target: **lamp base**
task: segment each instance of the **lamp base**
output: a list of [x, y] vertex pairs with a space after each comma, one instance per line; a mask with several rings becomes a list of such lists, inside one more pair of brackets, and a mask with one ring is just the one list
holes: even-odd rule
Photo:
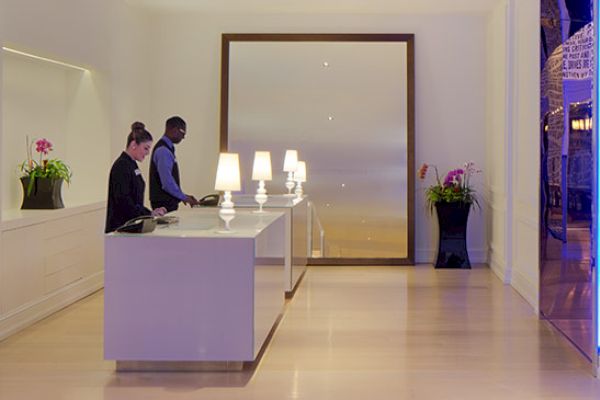
[[233, 232], [230, 227], [230, 223], [235, 216], [236, 210], [233, 208], [234, 204], [231, 200], [231, 191], [225, 191], [224, 196], [224, 200], [221, 204], [221, 208], [218, 213], [220, 218], [225, 222], [225, 226], [224, 230], [219, 230], [218, 233], [229, 233]]
[[219, 213], [219, 218], [224, 221], [225, 225], [226, 226], [222, 229], [217, 230], [217, 233], [231, 233], [236, 232], [230, 228], [230, 223], [235, 217], [235, 210], [231, 209], [232, 212], [221, 212], [224, 211], [230, 211], [228, 210], [220, 210]]
[[260, 181], [260, 185], [256, 195], [254, 197], [259, 206], [259, 210], [255, 211], [252, 212], [257, 213], [263, 213], [263, 204], [265, 204], [268, 198], [267, 193], [266, 195], [266, 190], [264, 187], [264, 181]]
[[219, 214], [235, 214], [234, 204], [232, 200], [232, 198], [231, 191], [225, 191], [224, 194], [223, 200], [221, 203], [221, 209], [219, 210]]
[[302, 184], [299, 180], [296, 185], [295, 192], [295, 193], [298, 198], [302, 198], [303, 194], [303, 189]]
[[295, 182], [293, 179], [293, 172], [288, 172], [288, 176], [285, 185], [288, 190], [288, 193], [284, 196], [294, 196], [294, 194], [292, 192], [295, 186]]

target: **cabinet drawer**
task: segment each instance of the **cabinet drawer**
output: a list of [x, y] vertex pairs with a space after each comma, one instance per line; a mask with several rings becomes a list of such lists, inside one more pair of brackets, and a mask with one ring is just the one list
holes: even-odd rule
[[81, 271], [81, 264], [77, 264], [65, 268], [53, 274], [46, 276], [45, 281], [45, 290], [46, 294], [50, 293], [63, 287], [80, 279], [82, 279], [83, 275]]
[[39, 250], [42, 246], [42, 234], [39, 224], [19, 229], [2, 232], [0, 260], [0, 314], [10, 311], [44, 295], [44, 277], [43, 273], [44, 265], [43, 255]]
[[82, 215], [75, 215], [67, 217], [45, 222], [43, 225], [43, 234], [45, 239], [61, 236], [76, 231], [81, 230], [82, 226]]
[[85, 242], [85, 231], [81, 229], [53, 236], [51, 237], [47, 237], [44, 241], [44, 253], [47, 257], [65, 252], [83, 246]]
[[82, 265], [83, 259], [84, 249], [80, 246], [60, 252], [49, 255], [45, 258], [45, 274], [50, 275], [72, 266], [75, 265]]

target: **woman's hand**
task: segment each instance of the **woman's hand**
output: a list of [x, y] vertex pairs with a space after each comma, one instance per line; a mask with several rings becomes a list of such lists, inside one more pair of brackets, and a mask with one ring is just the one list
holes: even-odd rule
[[153, 210], [152, 209], [151, 215], [155, 217], [157, 216], [161, 216], [165, 215], [167, 211], [165, 207], [160, 207]]

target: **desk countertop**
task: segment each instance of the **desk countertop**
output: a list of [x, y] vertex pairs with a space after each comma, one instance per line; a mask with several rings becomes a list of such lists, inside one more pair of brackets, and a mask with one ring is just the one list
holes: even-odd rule
[[147, 238], [151, 237], [206, 238], [254, 238], [259, 235], [262, 231], [279, 217], [283, 216], [283, 212], [265, 212], [261, 214], [255, 213], [250, 210], [236, 210], [236, 214], [230, 223], [231, 231], [224, 231], [224, 222], [220, 219], [218, 214], [219, 208], [195, 208], [191, 209], [182, 209], [167, 215], [173, 215], [178, 217], [178, 222], [166, 225], [157, 225], [157, 227], [153, 232], [142, 234], [110, 233], [106, 237], [140, 237]]
[[[268, 195], [268, 198], [266, 202], [263, 206], [263, 208], [292, 208], [301, 203], [306, 197], [302, 197], [282, 195]], [[243, 195], [236, 195], [231, 198], [236, 207], [258, 207], [258, 205], [254, 198], [254, 195], [245, 194]]]

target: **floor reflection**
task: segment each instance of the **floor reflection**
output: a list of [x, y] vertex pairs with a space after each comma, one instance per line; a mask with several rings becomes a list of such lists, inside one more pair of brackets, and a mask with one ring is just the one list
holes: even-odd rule
[[555, 399], [588, 400], [600, 398], [600, 382], [591, 375], [589, 366], [563, 337], [538, 318], [530, 305], [509, 286], [503, 284], [488, 268], [475, 265], [472, 270], [435, 270], [431, 265], [412, 267], [310, 267], [293, 299], [287, 303], [285, 313], [260, 362], [253, 368], [237, 372], [169, 373], [114, 373], [115, 363], [103, 360], [103, 296], [100, 292], [81, 301], [0, 343], [0, 399], [21, 400], [41, 399], [48, 400], [193, 400], [370, 399]]
[[592, 284], [590, 252], [591, 248], [589, 222], [569, 223], [566, 238], [566, 244], [550, 235], [542, 241], [545, 242], [541, 275], [541, 286], [540, 309], [543, 315], [562, 332], [590, 359], [594, 352], [592, 336], [593, 332], [592, 289]]

